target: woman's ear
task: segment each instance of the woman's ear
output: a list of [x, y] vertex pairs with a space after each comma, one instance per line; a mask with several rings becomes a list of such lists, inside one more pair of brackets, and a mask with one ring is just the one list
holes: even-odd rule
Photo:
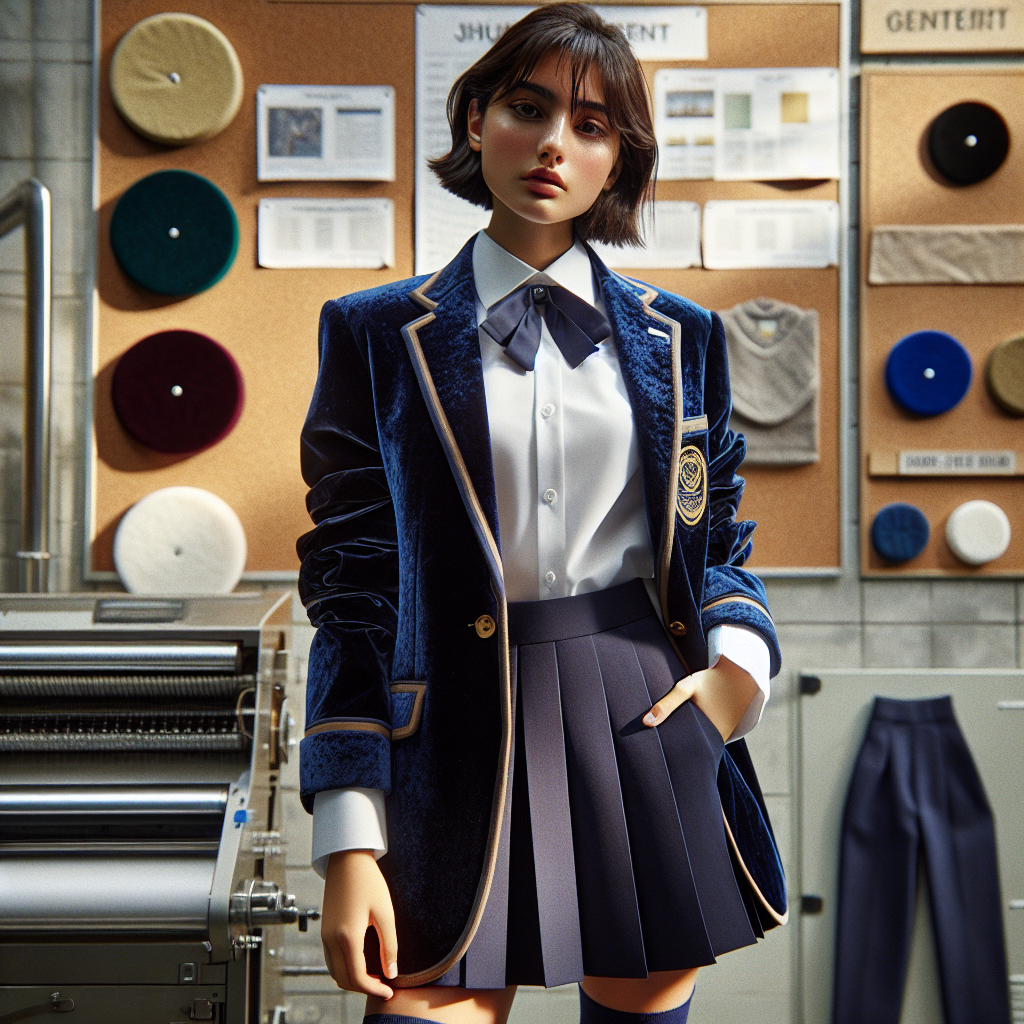
[[476, 98], [472, 98], [470, 102], [467, 119], [468, 137], [468, 143], [471, 149], [477, 152], [481, 151], [481, 136], [484, 116], [482, 111]]

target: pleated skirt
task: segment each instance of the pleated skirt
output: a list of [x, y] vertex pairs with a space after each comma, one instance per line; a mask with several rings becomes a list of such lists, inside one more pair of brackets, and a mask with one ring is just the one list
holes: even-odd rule
[[512, 787], [500, 838], [496, 874], [480, 926], [465, 956], [436, 984], [498, 989], [513, 984], [556, 986], [580, 981], [585, 976], [643, 978], [653, 971], [679, 970], [713, 963], [718, 954], [752, 943], [762, 934], [755, 911], [739, 888], [726, 835], [716, 778], [723, 749], [722, 737], [700, 709], [688, 701], [656, 728], [645, 727], [640, 719], [685, 673], [639, 579], [608, 590], [564, 599], [509, 604], [509, 623], [513, 674], [515, 679]]

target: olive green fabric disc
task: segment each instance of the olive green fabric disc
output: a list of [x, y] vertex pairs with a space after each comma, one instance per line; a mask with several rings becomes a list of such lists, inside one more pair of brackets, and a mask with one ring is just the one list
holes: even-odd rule
[[110, 239], [114, 254], [125, 273], [143, 287], [164, 295], [179, 296], [191, 295], [211, 287], [227, 273], [237, 253], [239, 237], [237, 219], [229, 200], [213, 183], [199, 175], [181, 170], [164, 170], [147, 176], [130, 187], [118, 201], [111, 218]]
[[987, 384], [992, 397], [1006, 412], [1016, 416], [1024, 416], [1024, 334], [1003, 342], [991, 352], [987, 366]]
[[127, 123], [142, 136], [165, 145], [180, 146], [210, 138], [226, 128], [238, 111], [243, 95], [243, 76], [240, 61], [230, 41], [216, 26], [197, 16], [180, 13], [160, 13], [138, 22], [121, 39], [112, 58], [110, 80], [113, 102]]

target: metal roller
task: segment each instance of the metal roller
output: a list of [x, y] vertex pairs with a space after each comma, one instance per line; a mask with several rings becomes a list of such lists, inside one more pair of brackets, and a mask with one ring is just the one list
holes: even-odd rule
[[94, 733], [59, 733], [55, 734], [35, 733], [16, 733], [0, 734], [0, 754], [146, 753], [210, 754], [225, 753], [244, 753], [249, 742], [240, 734], [169, 733], [114, 734]]
[[43, 700], [62, 698], [151, 698], [162, 700], [181, 698], [235, 698], [239, 693], [256, 685], [255, 675], [100, 675], [78, 676], [66, 675], [14, 675], [0, 676], [0, 699]]
[[118, 644], [98, 642], [85, 644], [70, 643], [52, 644], [33, 643], [0, 645], [0, 672], [20, 671], [53, 672], [65, 670], [79, 672], [158, 671], [177, 672], [237, 672], [240, 655], [239, 645], [235, 644], [207, 643], [128, 643]]
[[31, 786], [0, 787], [0, 814], [46, 817], [99, 814], [121, 816], [144, 814], [164, 814], [176, 817], [203, 815], [222, 817], [227, 803], [228, 788], [221, 785], [156, 786], [98, 785]]
[[[217, 856], [117, 856], [83, 855], [38, 857], [6, 854], [0, 861], [0, 887], [5, 895], [0, 902], [0, 932], [76, 934], [113, 931], [182, 936], [205, 936], [208, 925], [209, 898]], [[59, 903], [53, 896], [60, 893]]]
[[211, 850], [215, 856], [228, 799], [228, 787], [221, 785], [115, 785], [25, 785], [0, 787], [0, 857], [7, 853], [96, 852], [177, 852]]

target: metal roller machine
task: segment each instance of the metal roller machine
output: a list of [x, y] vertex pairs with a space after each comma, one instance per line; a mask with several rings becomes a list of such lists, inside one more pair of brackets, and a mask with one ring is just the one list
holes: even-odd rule
[[279, 774], [292, 746], [286, 689], [290, 598], [255, 594], [183, 599], [73, 595], [0, 596], [0, 1024], [60, 1014], [71, 1024], [179, 1024], [198, 1020], [232, 1024], [285, 1024], [279, 972], [265, 963], [282, 945], [285, 926], [304, 928], [317, 911], [298, 907], [284, 889]]

